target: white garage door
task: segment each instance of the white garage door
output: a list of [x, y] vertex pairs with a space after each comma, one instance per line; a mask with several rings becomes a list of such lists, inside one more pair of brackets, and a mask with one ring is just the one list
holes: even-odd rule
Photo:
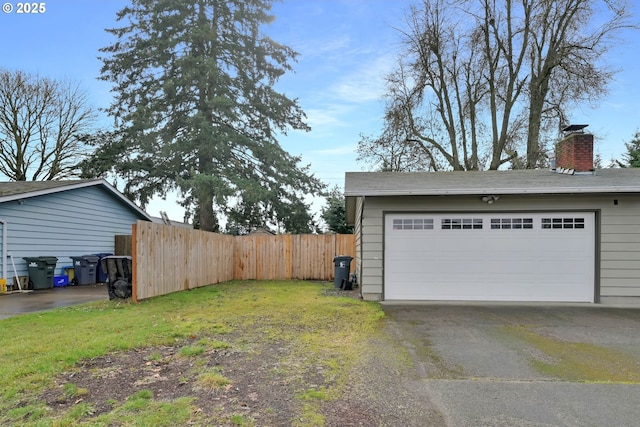
[[595, 217], [593, 212], [539, 213], [389, 214], [385, 216], [384, 289], [385, 300], [461, 300], [594, 302], [595, 236]]

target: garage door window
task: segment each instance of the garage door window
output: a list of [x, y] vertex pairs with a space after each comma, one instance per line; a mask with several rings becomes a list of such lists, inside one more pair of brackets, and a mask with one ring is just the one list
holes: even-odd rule
[[541, 218], [541, 225], [543, 229], [585, 229], [585, 218]]
[[412, 219], [393, 219], [393, 230], [433, 230], [433, 219], [416, 218]]
[[442, 218], [441, 227], [444, 230], [448, 230], [461, 229], [465, 230], [476, 229], [482, 229], [483, 221], [481, 218], [447, 218], [443, 219]]
[[491, 229], [533, 229], [533, 218], [491, 218]]

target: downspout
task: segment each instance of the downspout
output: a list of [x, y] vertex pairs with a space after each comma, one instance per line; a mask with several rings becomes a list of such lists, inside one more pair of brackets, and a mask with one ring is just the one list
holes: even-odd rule
[[6, 273], [7, 269], [7, 221], [0, 219], [0, 223], [2, 224], [2, 260], [3, 258], [2, 265], [2, 277], [6, 280], [8, 285], [8, 277]]

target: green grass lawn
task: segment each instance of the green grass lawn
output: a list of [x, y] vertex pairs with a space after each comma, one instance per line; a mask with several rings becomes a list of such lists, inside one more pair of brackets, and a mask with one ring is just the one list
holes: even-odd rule
[[[378, 304], [332, 295], [332, 285], [297, 281], [254, 282], [229, 282], [151, 299], [138, 304], [118, 300], [98, 302], [0, 320], [2, 331], [0, 335], [0, 424], [46, 426], [82, 425], [180, 425], [189, 422], [195, 425], [204, 425], [188, 397], [170, 402], [155, 401], [153, 395], [141, 392], [131, 396], [124, 402], [113, 402], [113, 412], [93, 418], [91, 406], [78, 397], [78, 403], [64, 413], [52, 413], [38, 397], [45, 391], [52, 388], [56, 377], [74, 368], [78, 362], [104, 355], [132, 349], [160, 346], [175, 346], [181, 357], [201, 357], [210, 349], [233, 347], [242, 352], [242, 342], [278, 342], [295, 350], [286, 357], [323, 365], [324, 385], [301, 391], [296, 397], [300, 403], [299, 425], [322, 425], [322, 415], [318, 412], [322, 401], [340, 398], [349, 374], [372, 333], [378, 330], [383, 313]], [[222, 372], [199, 372], [192, 380], [205, 387], [225, 386], [229, 381]], [[239, 413], [224, 421], [229, 425], [253, 425]], [[80, 396], [87, 391], [68, 383], [63, 391], [71, 396]], [[230, 344], [211, 338], [223, 334], [232, 334], [237, 341]], [[287, 370], [296, 370], [296, 363], [283, 363]]]

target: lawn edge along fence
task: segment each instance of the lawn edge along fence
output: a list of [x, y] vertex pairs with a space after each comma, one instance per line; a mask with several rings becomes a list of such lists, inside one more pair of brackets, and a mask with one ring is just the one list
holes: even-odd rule
[[[263, 235], [233, 236], [143, 221], [138, 221], [132, 228], [133, 290], [134, 301], [236, 279], [241, 280], [316, 280], [331, 281], [334, 277], [334, 267], [333, 258], [338, 255], [356, 256], [354, 235], [327, 234], [323, 235]], [[355, 269], [355, 261], [350, 266]]]

